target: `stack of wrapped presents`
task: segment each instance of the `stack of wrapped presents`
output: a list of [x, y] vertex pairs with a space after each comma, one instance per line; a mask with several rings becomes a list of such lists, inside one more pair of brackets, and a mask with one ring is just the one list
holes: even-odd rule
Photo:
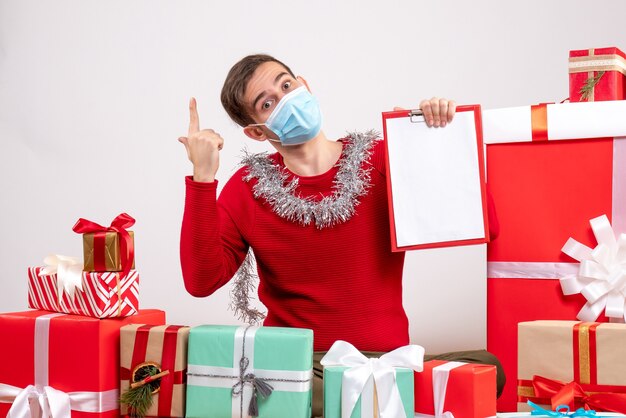
[[126, 229], [134, 224], [134, 218], [122, 213], [107, 228], [80, 218], [73, 230], [83, 235], [84, 263], [75, 257], [46, 256], [45, 266], [28, 268], [28, 304], [32, 311], [0, 314], [0, 333], [3, 341], [0, 351], [4, 361], [0, 362], [0, 415], [15, 417], [47, 417], [92, 416], [113, 417], [119, 415], [120, 381], [120, 329], [131, 324], [161, 325], [165, 323], [165, 312], [152, 309], [140, 310], [138, 304], [138, 290], [139, 274], [134, 268], [134, 242], [132, 232]]
[[[603, 416], [626, 413], [626, 100], [626, 58], [616, 47], [570, 52], [570, 102], [482, 111], [482, 134], [486, 145], [487, 177], [500, 227], [499, 236], [488, 244], [487, 349], [500, 359], [508, 379], [502, 396], [496, 401], [496, 366], [423, 359], [424, 349], [416, 344], [399, 348], [376, 359], [367, 358], [348, 342], [337, 340], [322, 360], [325, 418], [393, 418], [416, 417], [479, 418], [528, 414], [550, 416]], [[313, 331], [305, 329], [249, 326], [206, 325], [193, 327], [167, 324], [163, 310], [139, 309], [139, 273], [135, 268], [133, 218], [122, 213], [107, 227], [81, 218], [72, 229], [83, 237], [83, 259], [56, 255], [46, 257], [44, 265], [28, 268], [28, 311], [0, 314], [0, 417], [73, 417], [224, 417], [307, 418], [311, 416], [313, 373]]]
[[488, 245], [487, 348], [500, 359], [506, 372], [507, 384], [497, 406], [500, 411], [527, 410], [529, 401], [552, 410], [563, 404], [570, 407], [626, 413], [626, 346], [619, 341], [626, 336], [624, 307], [626, 291], [626, 146], [625, 56], [617, 47], [570, 52], [570, 103], [537, 105], [484, 111], [483, 117], [484, 140], [486, 144], [487, 179], [495, 204], [500, 227], [499, 236]]

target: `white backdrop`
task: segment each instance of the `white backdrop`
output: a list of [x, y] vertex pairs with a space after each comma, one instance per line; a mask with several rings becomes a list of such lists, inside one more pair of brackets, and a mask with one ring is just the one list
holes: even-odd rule
[[[184, 291], [177, 252], [184, 197], [183, 176], [191, 172], [183, 146], [175, 139], [187, 131], [189, 96], [197, 96], [202, 128], [214, 128], [226, 139], [218, 178], [225, 181], [236, 167], [242, 146], [259, 152], [270, 147], [247, 139], [221, 108], [218, 94], [229, 67], [244, 55], [261, 52], [273, 54], [307, 79], [323, 108], [326, 135], [335, 139], [350, 130], [381, 129], [381, 112], [396, 105], [410, 107], [434, 95], [454, 98], [460, 103], [481, 103], [485, 109], [560, 100], [568, 96], [567, 58], [569, 49], [626, 45], [626, 2], [616, 0], [434, 1], [243, 1], [68, 1], [0, 0], [0, 311], [25, 310], [27, 301], [26, 266], [38, 264], [49, 253], [81, 255], [81, 238], [70, 230], [80, 216], [105, 224], [123, 210], [136, 217], [137, 265], [141, 275], [141, 306], [166, 309], [169, 323], [237, 323], [227, 308], [229, 285], [205, 300], [192, 298]], [[445, 278], [464, 276], [484, 287], [485, 246], [410, 252], [405, 267], [405, 305], [411, 319], [411, 337], [432, 352], [485, 346], [484, 309], [466, 310], [468, 289], [450, 289]], [[475, 306], [484, 306], [486, 295], [478, 294]]]

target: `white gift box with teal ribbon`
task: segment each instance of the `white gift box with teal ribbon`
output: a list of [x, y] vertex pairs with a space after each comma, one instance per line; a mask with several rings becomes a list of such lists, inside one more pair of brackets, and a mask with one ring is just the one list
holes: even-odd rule
[[313, 330], [291, 328], [212, 325], [197, 326], [190, 330], [188, 350], [187, 408], [186, 416], [193, 418], [246, 418], [257, 413], [260, 418], [309, 418], [311, 414], [313, 338]]

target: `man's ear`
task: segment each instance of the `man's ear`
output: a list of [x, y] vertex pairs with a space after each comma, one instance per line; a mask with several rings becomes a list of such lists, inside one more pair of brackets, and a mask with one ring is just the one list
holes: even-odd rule
[[312, 92], [307, 82], [303, 77], [299, 76], [296, 76], [297, 80], [303, 84], [305, 84], [304, 85], [311, 94]]
[[250, 138], [257, 141], [264, 141], [268, 138], [266, 134], [261, 126], [247, 126], [243, 128], [244, 133]]

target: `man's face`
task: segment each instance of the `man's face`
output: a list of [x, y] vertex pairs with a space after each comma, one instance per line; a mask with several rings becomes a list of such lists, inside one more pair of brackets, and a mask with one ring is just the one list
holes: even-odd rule
[[267, 119], [283, 96], [304, 84], [297, 78], [292, 77], [286, 69], [281, 65], [275, 62], [267, 62], [262, 64], [256, 69], [248, 83], [245, 93], [244, 98], [247, 110], [255, 123], [264, 123]]

